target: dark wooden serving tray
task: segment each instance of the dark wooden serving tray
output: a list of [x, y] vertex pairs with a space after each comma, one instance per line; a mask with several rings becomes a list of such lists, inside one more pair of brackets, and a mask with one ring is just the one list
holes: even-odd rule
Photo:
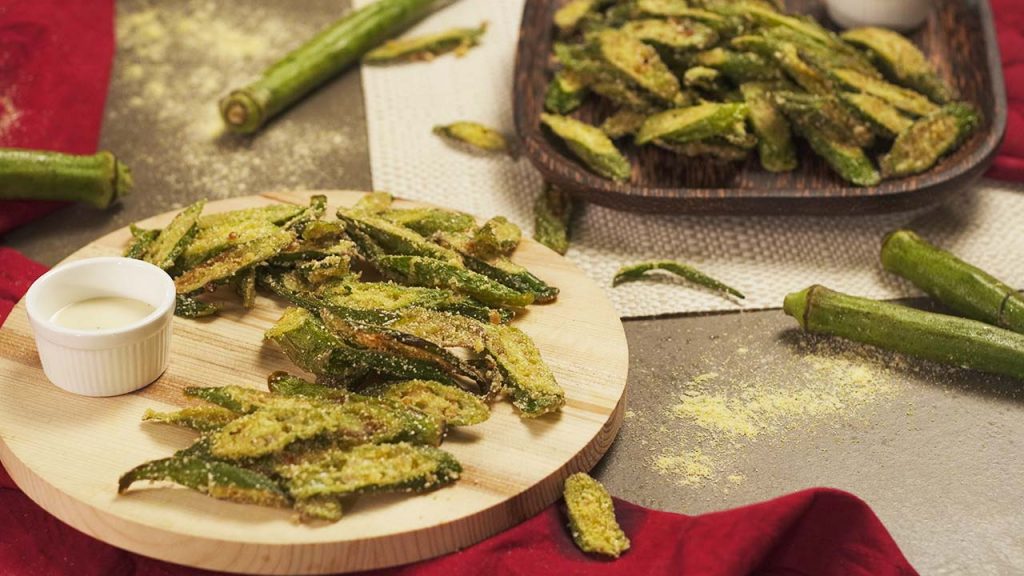
[[[648, 212], [705, 213], [776, 213], [843, 214], [904, 210], [938, 202], [980, 176], [990, 164], [1003, 137], [1006, 123], [1006, 96], [991, 11], [987, 0], [936, 0], [926, 24], [910, 36], [959, 90], [963, 98], [977, 105], [984, 115], [981, 128], [957, 150], [928, 172], [916, 176], [887, 181], [870, 188], [853, 187], [837, 177], [808, 148], [800, 150], [801, 167], [790, 173], [774, 174], [761, 170], [755, 153], [743, 164], [721, 165], [702, 159], [689, 159], [652, 147], [623, 146], [634, 167], [630, 181], [621, 184], [594, 175], [577, 162], [563, 145], [543, 130], [539, 121], [545, 90], [552, 71], [548, 57], [553, 39], [552, 13], [565, 0], [527, 0], [522, 20], [515, 70], [514, 109], [516, 128], [528, 157], [547, 180], [582, 198], [617, 209]], [[828, 24], [821, 0], [786, 0], [789, 10], [811, 14]], [[590, 102], [574, 115], [596, 123], [609, 113], [600, 103]]]

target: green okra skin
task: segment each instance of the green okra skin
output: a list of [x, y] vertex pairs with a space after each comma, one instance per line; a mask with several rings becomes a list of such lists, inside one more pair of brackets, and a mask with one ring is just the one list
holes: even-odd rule
[[753, 52], [737, 52], [721, 47], [699, 53], [695, 57], [695, 63], [705, 67], [716, 69], [733, 82], [738, 84], [753, 81], [777, 80], [783, 78], [780, 70], [770, 61]]
[[760, 162], [763, 168], [771, 172], [784, 172], [794, 170], [798, 163], [790, 126], [784, 115], [773, 103], [769, 95], [769, 86], [763, 83], [743, 83], [740, 88], [748, 108], [748, 117], [758, 139], [758, 151]]
[[686, 70], [683, 76], [685, 86], [716, 95], [724, 93], [727, 88], [724, 82], [721, 73], [716, 69], [703, 66], [695, 66]]
[[219, 406], [198, 406], [196, 407], [187, 407], [174, 412], [162, 413], [147, 408], [142, 421], [172, 424], [192, 429], [204, 433], [219, 429], [240, 416], [236, 412]]
[[652, 47], [622, 31], [616, 30], [604, 30], [598, 34], [597, 44], [601, 59], [616, 72], [618, 76], [642, 89], [660, 100], [670, 104], [675, 102], [680, 94], [680, 85], [678, 80], [661, 59], [657, 51]]
[[893, 138], [905, 131], [912, 125], [913, 121], [902, 114], [896, 109], [883, 100], [869, 94], [859, 93], [841, 92], [839, 98], [874, 128], [876, 133], [885, 138]]
[[957, 96], [956, 90], [946, 83], [937, 73], [920, 50], [908, 39], [896, 32], [887, 29], [872, 27], [865, 27], [846, 31], [841, 36], [844, 40], [867, 50], [882, 70], [893, 80], [924, 94], [934, 101], [943, 104], [955, 100]]
[[414, 60], [430, 60], [439, 55], [449, 52], [453, 52], [458, 56], [462, 56], [471, 48], [479, 44], [488, 27], [487, 22], [483, 22], [478, 28], [456, 28], [419, 37], [391, 40], [367, 53], [363, 58], [363, 62], [373, 64]]
[[256, 132], [268, 121], [318, 87], [342, 72], [373, 48], [408, 28], [431, 12], [439, 0], [379, 0], [341, 18], [263, 72], [260, 78], [247, 86], [233, 91], [220, 102], [220, 112], [227, 129], [247, 135]]
[[190, 245], [197, 233], [198, 229], [197, 223], [206, 201], [200, 200], [186, 208], [175, 216], [172, 220], [147, 247], [142, 255], [142, 259], [167, 270], [173, 267], [179, 255]]
[[487, 420], [490, 415], [490, 410], [486, 403], [477, 396], [463, 390], [437, 382], [421, 380], [409, 380], [409, 381], [378, 384], [363, 391], [367, 394], [408, 407], [441, 420], [450, 426], [470, 426]]
[[711, 28], [703, 24], [685, 20], [642, 19], [628, 22], [619, 29], [637, 39], [664, 50], [702, 50], [710, 47], [718, 41], [718, 34]]
[[775, 101], [786, 114], [796, 132], [808, 142], [816, 154], [826, 161], [836, 174], [845, 180], [859, 186], [873, 186], [881, 182], [881, 176], [862, 148], [848, 143], [849, 138], [846, 134], [848, 128], [838, 124], [835, 120], [827, 114], [820, 97], [812, 97], [806, 103], [791, 93], [775, 94]]
[[855, 70], [844, 68], [830, 70], [831, 77], [840, 84], [850, 89], [870, 94], [883, 100], [898, 109], [916, 116], [926, 116], [939, 110], [939, 106], [933, 103], [925, 96], [912, 90], [892, 84], [880, 79], [867, 76]]
[[181, 294], [189, 294], [230, 278], [252, 266], [269, 259], [280, 252], [296, 239], [293, 233], [278, 229], [273, 233], [250, 242], [230, 248], [197, 266], [188, 270], [175, 279], [176, 290]]
[[0, 148], [0, 200], [24, 199], [29, 200], [73, 201], [86, 203], [100, 209], [104, 209], [131, 192], [133, 184], [131, 170], [110, 152], [102, 151], [92, 155], [75, 155], [53, 152]]
[[549, 84], [545, 94], [545, 110], [554, 114], [567, 115], [580, 107], [587, 92], [587, 82], [584, 76], [566, 68], [556, 73]]
[[216, 305], [202, 301], [196, 298], [182, 294], [176, 294], [175, 315], [184, 318], [195, 319], [214, 315], [219, 311]]
[[552, 185], [546, 184], [544, 189], [535, 202], [534, 209], [534, 229], [533, 238], [537, 241], [558, 253], [564, 255], [567, 251], [569, 246], [570, 228], [569, 230], [573, 207], [572, 196]]
[[505, 307], [523, 307], [533, 303], [535, 296], [528, 292], [519, 292], [483, 275], [460, 266], [455, 266], [440, 260], [416, 256], [381, 256], [373, 262], [383, 273], [413, 285], [438, 288], [446, 288], [466, 294], [487, 305]]
[[1016, 290], [982, 270], [935, 246], [910, 230], [897, 230], [887, 235], [882, 245], [881, 262], [885, 269], [910, 281], [916, 286], [959, 314], [1020, 333], [1024, 333], [1024, 299]]
[[570, 0], [556, 11], [552, 19], [562, 34], [570, 34], [575, 31], [578, 26], [588, 14], [591, 14], [600, 2], [600, 0]]
[[923, 311], [895, 304], [847, 295], [818, 285], [787, 295], [784, 304], [785, 313], [795, 318], [806, 331], [824, 333], [941, 363], [1024, 379], [1024, 335], [974, 320]]
[[880, 165], [883, 176], [887, 178], [905, 176], [920, 173], [934, 166], [942, 156], [956, 149], [962, 141], [978, 127], [980, 120], [978, 113], [970, 104], [954, 103], [945, 106], [934, 113], [918, 120], [897, 136], [890, 151], [880, 158]]
[[613, 286], [626, 282], [642, 279], [646, 273], [655, 270], [662, 270], [679, 276], [694, 283], [711, 289], [729, 294], [742, 299], [746, 297], [741, 292], [707, 275], [693, 267], [679, 262], [668, 260], [658, 260], [631, 265], [627, 265], [620, 268], [613, 279]]
[[126, 249], [123, 254], [124, 257], [136, 259], [143, 259], [146, 253], [159, 236], [162, 230], [156, 229], [143, 229], [138, 227], [134, 224], [130, 224], [130, 229], [132, 236], [132, 240]]
[[635, 135], [646, 119], [646, 115], [640, 112], [627, 108], [623, 108], [618, 111], [609, 117], [601, 124], [600, 128], [610, 139], [616, 139], [631, 135]]
[[671, 109], [648, 117], [637, 133], [636, 144], [643, 144], [659, 139], [665, 139], [678, 144], [696, 141], [723, 135], [735, 131], [737, 125], [744, 123], [748, 110], [745, 103], [705, 103], [695, 106]]
[[629, 179], [632, 169], [630, 163], [599, 128], [568, 117], [549, 114], [541, 114], [541, 121], [550, 128], [554, 134], [564, 141], [571, 151], [586, 165], [597, 174], [616, 181], [625, 181]]

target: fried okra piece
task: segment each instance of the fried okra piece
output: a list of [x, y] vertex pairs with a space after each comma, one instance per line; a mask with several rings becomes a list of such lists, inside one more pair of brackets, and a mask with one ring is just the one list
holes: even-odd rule
[[724, 79], [719, 71], [714, 69], [703, 66], [695, 66], [686, 70], [683, 76], [683, 82], [688, 88], [692, 88], [715, 95], [724, 94], [727, 89]]
[[417, 358], [410, 358], [369, 350], [354, 348], [332, 335], [310, 311], [300, 308], [288, 308], [275, 325], [267, 331], [265, 337], [275, 342], [298, 367], [318, 375], [346, 382], [353, 382], [369, 375], [374, 375], [388, 379], [428, 379], [450, 382], [450, 376], [436, 364]]
[[124, 493], [139, 481], [172, 482], [218, 499], [241, 503], [275, 507], [288, 507], [292, 500], [277, 481], [261, 473], [234, 464], [221, 461], [209, 456], [206, 439], [200, 439], [195, 445], [177, 453], [172, 457], [148, 462], [134, 468], [119, 478], [118, 493]]
[[869, 94], [880, 98], [899, 110], [921, 117], [926, 116], [938, 110], [940, 108], [923, 95], [916, 92], [887, 82], [882, 80], [866, 76], [854, 70], [846, 69], [833, 69], [831, 74], [838, 82], [849, 89]]
[[401, 255], [420, 256], [443, 261], [456, 266], [461, 265], [461, 259], [457, 254], [430, 241], [413, 231], [405, 227], [388, 221], [379, 217], [340, 209], [337, 215], [339, 219], [343, 221], [350, 232], [361, 232], [371, 239], [390, 255]]
[[201, 200], [188, 207], [178, 214], [174, 218], [147, 247], [142, 258], [144, 260], [166, 270], [172, 268], [178, 257], [193, 239], [198, 229], [198, 221], [206, 202], [205, 200]]
[[758, 140], [758, 153], [761, 165], [766, 170], [773, 172], [784, 172], [794, 170], [798, 163], [790, 126], [784, 115], [773, 103], [770, 96], [770, 85], [763, 83], [743, 83], [740, 88], [748, 108], [748, 117]]
[[175, 315], [184, 318], [198, 318], [210, 316], [216, 314], [218, 310], [217, 306], [183, 294], [177, 294], [175, 298]]
[[[471, 237], [465, 235], [447, 234], [438, 234], [435, 239], [440, 243], [457, 251], [464, 256], [464, 264], [467, 269], [485, 276], [517, 292], [532, 294], [535, 303], [546, 303], [554, 300], [559, 292], [558, 288], [549, 285], [526, 269], [500, 253], [494, 240], [481, 240], [478, 235]], [[516, 226], [514, 231], [498, 233], [507, 237], [507, 244], [511, 245], [511, 237], [519, 233]]]
[[267, 392], [234, 385], [206, 387], [187, 387], [183, 393], [188, 397], [196, 398], [223, 408], [240, 415], [250, 413], [269, 402], [272, 397]]
[[942, 156], [957, 148], [962, 141], [977, 128], [980, 123], [978, 112], [968, 104], [956, 103], [945, 106], [937, 112], [918, 120], [898, 136], [889, 152], [880, 159], [882, 175], [887, 178], [898, 177], [920, 173], [934, 166]]
[[485, 222], [473, 235], [466, 248], [473, 255], [486, 259], [499, 255], [506, 256], [511, 255], [519, 245], [522, 237], [522, 233], [518, 226], [501, 216], [496, 216]]
[[600, 0], [570, 0], [555, 12], [553, 19], [555, 25], [562, 34], [570, 34], [574, 32], [585, 17], [594, 12], [597, 7], [600, 3]]
[[396, 402], [439, 419], [451, 426], [470, 426], [487, 420], [490, 415], [490, 409], [478, 396], [439, 382], [422, 380], [412, 380], [402, 382], [382, 383], [363, 390], [365, 394]]
[[713, 46], [718, 40], [718, 35], [712, 28], [691, 20], [677, 19], [670, 20], [660, 19], [642, 19], [629, 21], [619, 29], [634, 38], [661, 49], [670, 51], [689, 50], [702, 50]]
[[387, 492], [420, 492], [442, 487], [458, 479], [463, 469], [453, 455], [440, 449], [403, 443], [375, 445], [361, 445], [347, 450], [331, 449], [312, 454], [295, 463], [276, 466], [276, 472], [283, 478], [289, 494], [296, 499], [307, 499], [320, 496], [335, 497], [356, 494]]
[[691, 266], [679, 262], [668, 260], [659, 260], [630, 265], [621, 267], [613, 278], [613, 285], [618, 285], [622, 283], [642, 279], [649, 271], [662, 270], [683, 278], [696, 284], [718, 291], [733, 295], [741, 299], [745, 297], [741, 292], [709, 276]]
[[335, 446], [347, 447], [365, 444], [409, 441], [418, 444], [439, 445], [443, 437], [443, 429], [425, 418], [409, 418], [406, 410], [399, 411], [381, 403], [359, 402], [334, 403], [317, 401], [300, 397], [273, 397], [251, 413], [241, 416], [209, 434], [211, 454], [217, 458], [229, 460], [253, 459], [280, 453], [294, 443], [316, 439], [324, 440]]
[[632, 169], [630, 163], [599, 128], [568, 117], [548, 114], [541, 114], [542, 122], [550, 128], [584, 164], [597, 174], [615, 181], [625, 181], [629, 179]]
[[647, 116], [643, 113], [626, 108], [622, 108], [612, 115], [605, 119], [600, 128], [609, 138], [616, 139], [631, 135], [635, 135], [642, 125]]
[[159, 412], [149, 409], [144, 414], [143, 421], [172, 424], [192, 429], [201, 432], [207, 432], [218, 430], [231, 421], [239, 417], [239, 414], [231, 410], [218, 406], [198, 406], [196, 407], [187, 407], [174, 412]]
[[483, 22], [478, 28], [456, 28], [422, 36], [409, 38], [402, 38], [391, 40], [368, 52], [363, 58], [364, 63], [376, 64], [403, 61], [429, 61], [440, 55], [451, 52], [460, 57], [479, 44], [488, 27], [487, 22]]
[[565, 402], [565, 392], [558, 384], [549, 367], [545, 364], [537, 347], [526, 334], [517, 328], [506, 325], [484, 325], [486, 350], [491, 354], [503, 376], [504, 386], [514, 406], [518, 408], [522, 416], [532, 418], [559, 411]]
[[471, 150], [489, 153], [500, 153], [504, 154], [511, 153], [512, 149], [505, 135], [496, 130], [475, 122], [461, 121], [446, 125], [438, 125], [433, 128], [433, 133], [449, 141]]
[[570, 231], [570, 225], [573, 207], [572, 198], [568, 194], [552, 185], [547, 184], [535, 202], [534, 209], [534, 231], [533, 238], [537, 241], [560, 254], [565, 254], [569, 247]]
[[269, 259], [284, 249], [296, 239], [294, 233], [277, 228], [273, 233], [240, 245], [235, 246], [186, 271], [175, 279], [175, 286], [178, 293], [189, 294], [226, 280], [247, 269]]
[[204, 215], [199, 218], [197, 226], [201, 229], [238, 226], [257, 221], [277, 225], [283, 225], [296, 216], [303, 212], [304, 207], [290, 204], [272, 204], [267, 206], [222, 212]]
[[300, 396], [323, 401], [343, 403], [354, 397], [359, 396], [347, 390], [311, 382], [282, 371], [277, 371], [267, 376], [268, 387], [272, 393], [285, 396]]
[[129, 244], [128, 248], [124, 251], [123, 256], [128, 258], [139, 259], [143, 259], [146, 252], [159, 236], [162, 230], [157, 229], [143, 229], [132, 223], [129, 228], [132, 236], [132, 240]]
[[670, 140], [675, 143], [685, 143], [723, 135], [735, 131], [738, 124], [743, 124], [747, 114], [747, 105], [742, 103], [706, 103], [690, 107], [673, 109], [648, 117], [640, 129], [636, 137], [636, 144], [643, 144], [661, 139]]
[[251, 219], [246, 221], [236, 222], [229, 222], [199, 229], [194, 238], [185, 249], [178, 260], [178, 268], [184, 270], [190, 269], [219, 254], [232, 247], [251, 242], [280, 231], [279, 227], [265, 220], [257, 219]]
[[675, 104], [681, 94], [679, 81], [661, 59], [656, 49], [622, 31], [610, 30], [601, 31], [597, 37], [597, 45], [601, 60], [621, 78], [642, 89], [667, 104]]
[[585, 473], [576, 473], [566, 479], [564, 487], [564, 497], [567, 509], [570, 533], [577, 546], [584, 552], [617, 558], [630, 548], [630, 542], [616, 520], [613, 502], [606, 489], [598, 482]]
[[932, 100], [941, 104], [948, 103], [957, 97], [956, 91], [942, 79], [923, 54], [910, 40], [894, 31], [875, 27], [865, 27], [845, 31], [841, 36], [844, 40], [867, 50], [874, 61], [891, 80], [909, 87], [925, 95]]
[[567, 115], [580, 107], [588, 90], [588, 83], [582, 75], [567, 69], [563, 69], [555, 73], [545, 93], [545, 110], [554, 114]]
[[783, 78], [780, 70], [774, 63], [752, 52], [738, 52], [725, 48], [719, 47], [696, 54], [693, 62], [700, 66], [717, 70], [728, 79], [737, 84], [754, 81], [765, 80], [777, 80]]
[[892, 139], [909, 128], [913, 121], [905, 116], [897, 109], [881, 99], [866, 93], [857, 93], [843, 92], [839, 96], [842, 101], [852, 109], [863, 119], [870, 124], [877, 134], [888, 139]]
[[413, 230], [423, 236], [428, 237], [438, 232], [467, 232], [476, 226], [475, 218], [471, 215], [463, 212], [438, 208], [414, 208], [412, 209], [389, 210], [379, 214], [380, 218]]
[[362, 196], [349, 210], [350, 212], [362, 215], [374, 215], [379, 214], [390, 209], [394, 200], [393, 196], [389, 192], [376, 191]]
[[374, 265], [384, 274], [403, 283], [419, 286], [445, 288], [466, 294], [487, 305], [503, 307], [523, 307], [533, 303], [535, 297], [533, 293], [516, 291], [495, 280], [461, 266], [456, 266], [440, 260], [416, 256], [382, 256], [374, 259]]

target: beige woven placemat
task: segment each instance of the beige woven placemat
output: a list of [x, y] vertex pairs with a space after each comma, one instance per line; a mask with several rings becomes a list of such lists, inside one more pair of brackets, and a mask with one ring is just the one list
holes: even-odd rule
[[[573, 244], [567, 256], [606, 289], [609, 297], [623, 318], [687, 312], [780, 307], [785, 293], [816, 283], [867, 297], [890, 298], [916, 294], [913, 289], [880, 269], [877, 254], [882, 235], [895, 227], [910, 225], [927, 237], [1016, 286], [1024, 288], [1024, 186], [983, 181], [944, 206], [930, 211], [876, 216], [820, 218], [802, 217], [688, 217], [629, 214], [586, 205], [574, 223]], [[532, 230], [532, 204], [543, 183], [527, 160], [472, 155], [452, 148], [430, 132], [433, 125], [472, 119], [512, 133], [512, 74], [523, 0], [459, 0], [410, 31], [415, 34], [489, 21], [490, 27], [481, 45], [462, 57], [445, 56], [430, 62], [363, 68], [373, 186], [405, 197], [457, 208], [482, 216], [503, 214], [528, 231]], [[747, 299], [738, 303], [668, 278], [611, 288], [610, 280], [620, 265], [650, 258], [672, 258], [688, 262], [747, 293]]]

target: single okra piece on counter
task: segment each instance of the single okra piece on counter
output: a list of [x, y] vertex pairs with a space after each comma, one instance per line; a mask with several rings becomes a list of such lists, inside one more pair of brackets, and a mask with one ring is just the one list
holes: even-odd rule
[[448, 452], [435, 448], [404, 443], [357, 446], [348, 450], [328, 450], [313, 454], [296, 463], [277, 466], [276, 472], [282, 477], [289, 493], [293, 498], [304, 499], [319, 496], [339, 496], [364, 493], [425, 491], [441, 487], [457, 480], [462, 470], [458, 461]]
[[362, 391], [365, 393], [386, 400], [390, 400], [440, 419], [450, 426], [470, 426], [487, 420], [490, 415], [490, 409], [478, 396], [451, 386], [432, 381], [420, 380], [378, 384]]
[[150, 245], [144, 254], [142, 259], [166, 270], [174, 266], [175, 261], [191, 242], [197, 233], [197, 224], [206, 201], [200, 200], [185, 209], [177, 215]]
[[544, 189], [535, 201], [534, 210], [534, 231], [533, 238], [537, 241], [558, 253], [564, 255], [568, 249], [570, 233], [569, 228], [572, 216], [573, 204], [571, 196], [562, 190], [550, 184], [545, 184]]
[[748, 117], [758, 139], [758, 151], [760, 162], [763, 168], [771, 172], [784, 172], [794, 170], [798, 163], [790, 126], [784, 115], [774, 104], [770, 96], [770, 85], [763, 83], [743, 83], [740, 88], [748, 108]]
[[597, 174], [616, 181], [625, 181], [629, 179], [632, 168], [629, 162], [602, 131], [596, 127], [568, 117], [548, 114], [541, 114], [542, 122], [550, 128], [584, 164]]
[[89, 204], [103, 210], [132, 191], [133, 182], [130, 169], [116, 158], [111, 152], [103, 151], [93, 155], [73, 155], [53, 152], [0, 148], [0, 200], [24, 199], [31, 200], [75, 201]]
[[745, 103], [703, 103], [695, 106], [668, 110], [647, 118], [636, 136], [636, 144], [643, 144], [659, 139], [668, 139], [675, 143], [684, 143], [722, 135], [734, 131], [737, 125], [743, 123], [748, 111]]
[[908, 128], [897, 136], [890, 151], [879, 159], [883, 178], [898, 177], [921, 173], [935, 165], [942, 156], [956, 149], [965, 138], [978, 128], [980, 121], [979, 114], [970, 104], [954, 103], [945, 106], [933, 113], [916, 121]]
[[590, 476], [582, 472], [571, 475], [566, 479], [564, 487], [564, 497], [567, 509], [570, 533], [577, 546], [584, 552], [617, 558], [630, 548], [630, 542], [616, 520], [613, 501], [605, 488]]
[[923, 95], [911, 90], [892, 84], [880, 79], [870, 77], [850, 69], [832, 69], [830, 74], [842, 85], [852, 90], [863, 92], [880, 98], [899, 110], [918, 116], [926, 116], [939, 110], [939, 107]]
[[447, 125], [438, 125], [433, 128], [433, 133], [447, 140], [467, 147], [474, 150], [490, 153], [512, 153], [512, 148], [504, 135], [498, 131], [478, 123], [462, 121]]
[[676, 275], [696, 284], [721, 292], [727, 293], [742, 299], [746, 297], [741, 292], [707, 275], [693, 267], [679, 262], [668, 260], [658, 260], [620, 267], [613, 280], [613, 286], [626, 282], [642, 279], [647, 272], [654, 270], [662, 270]]
[[956, 312], [970, 318], [1011, 330], [1018, 333], [1024, 333], [1024, 299], [1019, 292], [986, 272], [931, 244], [910, 230], [897, 230], [887, 235], [881, 248], [881, 262], [885, 269], [910, 281], [916, 286]]
[[798, 321], [804, 330], [829, 334], [936, 362], [1024, 379], [1024, 335], [974, 320], [923, 311], [895, 304], [847, 295], [816, 285], [799, 292], [788, 294], [785, 299], [784, 311]]
[[265, 70], [255, 82], [229, 93], [219, 104], [220, 112], [226, 127], [236, 133], [253, 134], [272, 118], [355, 63], [370, 50], [403, 31], [430, 13], [438, 4], [437, 0], [379, 0], [347, 14]]
[[363, 62], [373, 64], [401, 61], [429, 61], [440, 55], [450, 52], [454, 52], [456, 56], [461, 57], [473, 47], [477, 46], [487, 29], [487, 22], [483, 22], [478, 28], [457, 28], [413, 38], [403, 38], [391, 40], [369, 52], [363, 57]]
[[874, 60], [890, 79], [922, 93], [932, 100], [941, 104], [948, 103], [957, 97], [956, 91], [943, 80], [929, 63], [924, 55], [910, 40], [896, 32], [887, 29], [874, 27], [865, 27], [845, 31], [840, 35], [844, 40], [867, 50]]

